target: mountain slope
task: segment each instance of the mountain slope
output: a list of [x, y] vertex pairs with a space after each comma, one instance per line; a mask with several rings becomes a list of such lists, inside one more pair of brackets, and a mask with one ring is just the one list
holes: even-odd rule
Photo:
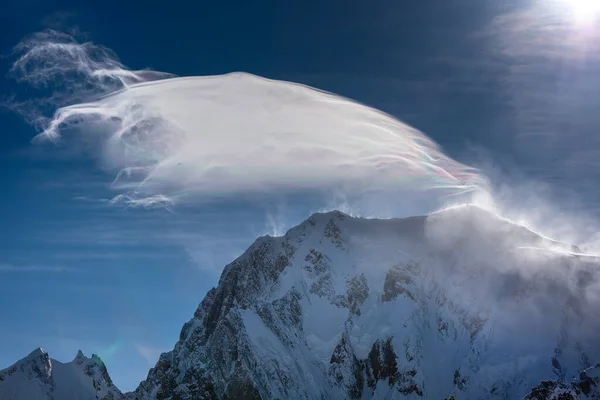
[[391, 220], [355, 219], [338, 212], [314, 215], [282, 237], [262, 237], [223, 271], [218, 287], [208, 293], [189, 322], [185, 324], [173, 351], [164, 354], [135, 392], [125, 395], [129, 399], [313, 399], [336, 398], [377, 399], [402, 398], [507, 399], [524, 398], [540, 385], [552, 381], [556, 388], [566, 386], [600, 359], [599, 323], [595, 317], [598, 307], [598, 258], [575, 255], [573, 248], [554, 242], [476, 207], [465, 206], [422, 217]]
[[570, 382], [562, 382], [557, 380], [551, 381], [543, 381], [530, 392], [524, 400], [583, 400], [587, 399], [594, 400], [600, 399], [600, 363], [594, 367], [582, 371], [579, 376]]
[[113, 385], [103, 362], [95, 354], [90, 358], [85, 357], [82, 352], [78, 353], [74, 360], [68, 363], [62, 363], [50, 358], [47, 352], [40, 348], [8, 368], [0, 371], [0, 399], [5, 400], [114, 400], [123, 399], [123, 394]]

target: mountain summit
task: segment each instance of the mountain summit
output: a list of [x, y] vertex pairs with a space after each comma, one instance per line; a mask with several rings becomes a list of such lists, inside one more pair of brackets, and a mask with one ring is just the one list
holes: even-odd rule
[[68, 363], [62, 363], [50, 358], [45, 350], [38, 348], [23, 359], [4, 370], [0, 371], [0, 399], [5, 400], [112, 400], [123, 399], [123, 395], [112, 383], [104, 364], [98, 356], [94, 355], [90, 358], [85, 357], [80, 350], [74, 360]]
[[[316, 214], [281, 237], [262, 237], [223, 271], [218, 287], [208, 293], [189, 322], [184, 325], [174, 350], [164, 354], [135, 392], [128, 395], [131, 399], [313, 399], [336, 398], [377, 399], [403, 398], [522, 399], [542, 382], [552, 382], [556, 388], [567, 385], [600, 358], [597, 312], [598, 258], [574, 255], [571, 247], [554, 242], [479, 208], [466, 205], [426, 216], [401, 219], [379, 220], [353, 218], [339, 212]], [[591, 379], [590, 389], [598, 382]]]
[[129, 400], [256, 399], [537, 399], [600, 399], [600, 342], [598, 257], [580, 255], [577, 249], [548, 239], [475, 206], [461, 206], [425, 216], [385, 220], [354, 218], [337, 211], [315, 214], [282, 237], [261, 237], [240, 257], [224, 269], [217, 287], [208, 292], [190, 321], [185, 324], [173, 351], [163, 354], [136, 391], [124, 395]]

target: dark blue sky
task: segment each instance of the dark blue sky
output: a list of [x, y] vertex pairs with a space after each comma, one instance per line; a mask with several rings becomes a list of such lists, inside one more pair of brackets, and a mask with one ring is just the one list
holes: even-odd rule
[[[507, 2], [480, 0], [371, 1], [155, 2], [75, 2], [7, 0], [0, 7], [0, 64], [7, 73], [12, 62], [11, 50], [25, 35], [47, 28], [66, 30], [78, 29], [81, 36], [112, 49], [126, 66], [135, 69], [149, 67], [181, 76], [221, 74], [240, 70], [271, 78], [299, 82], [345, 96], [387, 112], [426, 133], [458, 161], [484, 169], [505, 201], [533, 210], [538, 221], [553, 213], [591, 221], [586, 227], [594, 231], [596, 217], [599, 139], [598, 42], [597, 21], [573, 21], [566, 6], [564, 10], [540, 1], [518, 0]], [[162, 350], [169, 349], [205, 292], [216, 283], [221, 267], [239, 253], [258, 235], [286, 228], [304, 218], [307, 209], [298, 198], [274, 213], [262, 205], [229, 202], [191, 211], [179, 210], [174, 216], [162, 210], [126, 210], [77, 199], [107, 192], [111, 177], [98, 171], [93, 161], [53, 145], [35, 146], [29, 142], [37, 132], [12, 112], [1, 111], [0, 161], [2, 192], [0, 199], [0, 303], [7, 305], [0, 312], [0, 367], [6, 366], [38, 346], [45, 346], [57, 359], [71, 359], [80, 347], [86, 353], [97, 352], [105, 359], [116, 383], [125, 390], [133, 388]], [[26, 99], [30, 90], [8, 78], [0, 81], [0, 94]], [[572, 233], [555, 225], [547, 228], [553, 233]]]

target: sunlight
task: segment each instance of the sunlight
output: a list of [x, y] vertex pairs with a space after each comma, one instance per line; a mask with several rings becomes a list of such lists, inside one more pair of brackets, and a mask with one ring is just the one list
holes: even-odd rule
[[597, 19], [600, 15], [600, 1], [596, 0], [560, 0], [568, 9], [574, 19], [578, 22], [591, 22]]

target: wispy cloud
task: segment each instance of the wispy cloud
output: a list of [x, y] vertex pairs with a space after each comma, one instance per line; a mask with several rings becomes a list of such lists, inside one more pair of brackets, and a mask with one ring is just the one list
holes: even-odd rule
[[150, 346], [145, 345], [140, 343], [135, 343], [134, 346], [139, 355], [143, 357], [149, 367], [155, 366], [161, 354], [170, 350], [165, 348], [158, 348]]
[[75, 270], [72, 268], [61, 266], [32, 265], [16, 265], [12, 264], [0, 263], [0, 273], [12, 273], [10, 272], [19, 273], [32, 273], [43, 272], [54, 273], [71, 272]]
[[236, 237], [225, 237], [227, 236], [215, 237], [207, 234], [205, 235], [197, 234], [195, 235], [186, 235], [188, 238], [180, 242], [183, 246], [186, 255], [191, 265], [203, 272], [208, 273], [209, 276], [218, 277], [224, 266], [228, 264], [241, 255], [243, 252], [251, 243], [248, 239]]
[[109, 204], [121, 204], [125, 205], [129, 207], [138, 208], [144, 208], [148, 209], [157, 208], [163, 208], [172, 213], [172, 207], [174, 202], [173, 199], [164, 195], [160, 194], [144, 197], [139, 198], [132, 194], [120, 194], [109, 200]]

